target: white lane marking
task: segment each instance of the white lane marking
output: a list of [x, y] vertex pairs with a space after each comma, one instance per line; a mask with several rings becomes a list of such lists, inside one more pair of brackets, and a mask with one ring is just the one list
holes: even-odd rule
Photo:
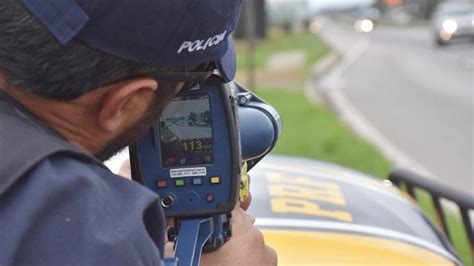
[[391, 142], [372, 125], [349, 101], [343, 92], [344, 82], [343, 76], [351, 66], [357, 62], [368, 50], [371, 44], [368, 40], [358, 41], [349, 52], [345, 53], [343, 61], [331, 71], [327, 78], [321, 80], [320, 84], [323, 88], [323, 90], [332, 107], [335, 108], [340, 118], [344, 122], [359, 135], [373, 145], [388, 159], [397, 167], [409, 169], [420, 175], [440, 179], [417, 162]]
[[[370, 47], [370, 41], [362, 40], [357, 42], [349, 52], [343, 53], [344, 57], [341, 63], [331, 70], [326, 78], [320, 80], [318, 86], [322, 86], [322, 91], [329, 104], [338, 115], [341, 120], [353, 130], [357, 134], [376, 147], [388, 160], [392, 162], [395, 167], [408, 169], [419, 175], [439, 180], [443, 180], [440, 177], [434, 174], [408, 155], [408, 154], [400, 149], [379, 131], [352, 105], [343, 92], [344, 83], [343, 74], [365, 54]], [[458, 209], [455, 203], [445, 201], [441, 204], [453, 213]], [[331, 40], [323, 35], [321, 36], [332, 46]], [[471, 220], [474, 220], [474, 211], [470, 213]]]
[[333, 231], [340, 231], [377, 236], [399, 240], [399, 241], [413, 244], [435, 252], [443, 256], [460, 265], [460, 262], [451, 254], [443, 248], [420, 238], [414, 237], [410, 235], [391, 230], [369, 226], [363, 225], [341, 223], [339, 222], [329, 222], [309, 220], [293, 219], [256, 218], [255, 225], [259, 227], [273, 227], [303, 229], [315, 229]]

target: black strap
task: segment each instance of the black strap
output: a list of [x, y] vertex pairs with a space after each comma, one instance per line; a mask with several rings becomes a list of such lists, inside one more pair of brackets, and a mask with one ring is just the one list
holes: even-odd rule
[[32, 116], [21, 111], [17, 108], [5, 102], [0, 102], [0, 196], [4, 193], [28, 171], [45, 158], [54, 154], [61, 153], [71, 155], [107, 169], [102, 163], [90, 155], [81, 150], [77, 147], [69, 143], [51, 128]]

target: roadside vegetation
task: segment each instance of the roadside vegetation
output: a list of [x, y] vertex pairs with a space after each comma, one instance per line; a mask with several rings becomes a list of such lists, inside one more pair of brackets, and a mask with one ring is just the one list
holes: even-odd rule
[[[470, 246], [469, 241], [465, 232], [462, 221], [459, 211], [454, 211], [448, 208], [447, 211], [445, 210], [446, 217], [445, 217], [447, 225], [451, 238], [454, 247], [457, 251], [462, 260], [464, 265], [474, 265], [474, 259], [471, 255]], [[415, 192], [418, 199], [425, 213], [434, 221], [440, 223], [436, 214], [435, 208], [431, 200], [430, 196], [427, 192], [420, 190], [416, 190]]]
[[336, 163], [348, 167], [359, 170], [366, 173], [380, 177], [386, 177], [390, 169], [390, 164], [375, 149], [353, 133], [340, 122], [339, 122], [335, 116], [323, 107], [315, 106], [306, 99], [303, 94], [299, 92], [258, 88], [259, 95], [275, 107], [281, 113], [284, 128], [282, 135], [278, 143], [273, 152], [279, 154], [304, 157]]
[[[257, 68], [263, 68], [269, 58], [276, 53], [296, 51], [304, 51], [307, 59], [306, 62], [306, 67], [308, 67], [319, 59], [330, 53], [330, 48], [324, 44], [322, 40], [312, 33], [306, 32], [297, 32], [285, 33], [276, 29], [269, 30], [269, 35], [267, 40], [259, 42], [255, 53], [255, 64]], [[239, 70], [246, 68], [248, 63], [247, 58], [245, 55], [246, 44], [241, 42], [237, 42], [237, 48], [238, 52], [237, 65]]]
[[[324, 107], [314, 105], [307, 100], [303, 92], [304, 80], [308, 78], [310, 66], [320, 59], [329, 54], [330, 49], [317, 35], [307, 32], [298, 32], [286, 34], [273, 29], [266, 40], [258, 43], [255, 55], [255, 61], [258, 69], [257, 94], [273, 105], [281, 113], [283, 124], [283, 132], [273, 153], [278, 154], [303, 157], [336, 163], [348, 167], [382, 178], [386, 177], [390, 170], [390, 163], [375, 149], [345, 126], [328, 110]], [[275, 55], [275, 54], [296, 51], [304, 54], [305, 59], [300, 66], [278, 72], [267, 71], [266, 62]], [[240, 72], [245, 72], [246, 60], [246, 48], [244, 43], [237, 43], [238, 57]], [[280, 84], [288, 84], [288, 88], [282, 88]], [[245, 77], [240, 78], [245, 82]], [[283, 75], [285, 80], [281, 80]]]
[[[277, 154], [310, 158], [340, 164], [383, 179], [388, 177], [391, 165], [376, 149], [355, 134], [324, 106], [317, 106], [307, 100], [303, 93], [305, 82], [309, 77], [309, 70], [311, 65], [328, 54], [330, 50], [318, 36], [307, 32], [298, 32], [286, 34], [273, 29], [266, 40], [258, 42], [255, 53], [255, 65], [257, 69], [256, 78], [256, 88], [257, 94], [273, 105], [281, 113], [283, 124], [283, 133], [273, 153]], [[447, 220], [454, 245], [465, 265], [473, 265], [470, 250], [459, 215], [448, 213]], [[268, 61], [277, 54], [295, 52], [304, 54], [305, 60], [297, 67], [292, 66], [290, 69], [277, 71], [269, 70]], [[237, 42], [239, 75], [236, 80], [244, 84], [246, 79], [245, 73], [247, 64], [246, 43]], [[417, 191], [420, 195], [420, 205], [431, 218], [436, 221], [435, 212], [427, 194], [421, 191]]]

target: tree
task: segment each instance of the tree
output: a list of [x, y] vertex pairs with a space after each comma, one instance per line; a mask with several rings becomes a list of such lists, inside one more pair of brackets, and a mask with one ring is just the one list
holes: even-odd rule
[[246, 24], [249, 19], [246, 12], [248, 4], [253, 6], [254, 12], [255, 17], [250, 20], [255, 23], [254, 28], [255, 26], [255, 31], [256, 37], [262, 39], [266, 37], [267, 23], [267, 16], [265, 6], [265, 0], [252, 0], [250, 1], [244, 1], [242, 12], [237, 28], [233, 36], [237, 39], [243, 39], [247, 38], [246, 30], [247, 26]]
[[374, 7], [378, 9], [382, 14], [385, 13], [386, 9], [386, 4], [385, 6], [384, 0], [378, 0], [374, 3]]
[[188, 117], [188, 125], [192, 126], [196, 125], [197, 115], [195, 112], [191, 112], [189, 116]]
[[428, 19], [430, 19], [437, 6], [440, 2], [440, 0], [426, 0], [426, 7], [424, 11], [423, 18]]

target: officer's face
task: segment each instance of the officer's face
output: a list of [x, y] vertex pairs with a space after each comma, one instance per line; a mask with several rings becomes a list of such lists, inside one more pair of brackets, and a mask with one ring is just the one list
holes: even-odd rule
[[154, 121], [158, 119], [161, 113], [171, 99], [178, 93], [182, 86], [182, 83], [178, 84], [174, 83], [175, 84], [162, 84], [158, 93], [155, 93], [152, 101], [149, 107], [142, 117], [133, 125], [127, 130], [107, 144], [104, 149], [95, 154], [96, 158], [102, 161], [105, 161], [110, 158], [124, 148], [135, 142], [145, 134]]

